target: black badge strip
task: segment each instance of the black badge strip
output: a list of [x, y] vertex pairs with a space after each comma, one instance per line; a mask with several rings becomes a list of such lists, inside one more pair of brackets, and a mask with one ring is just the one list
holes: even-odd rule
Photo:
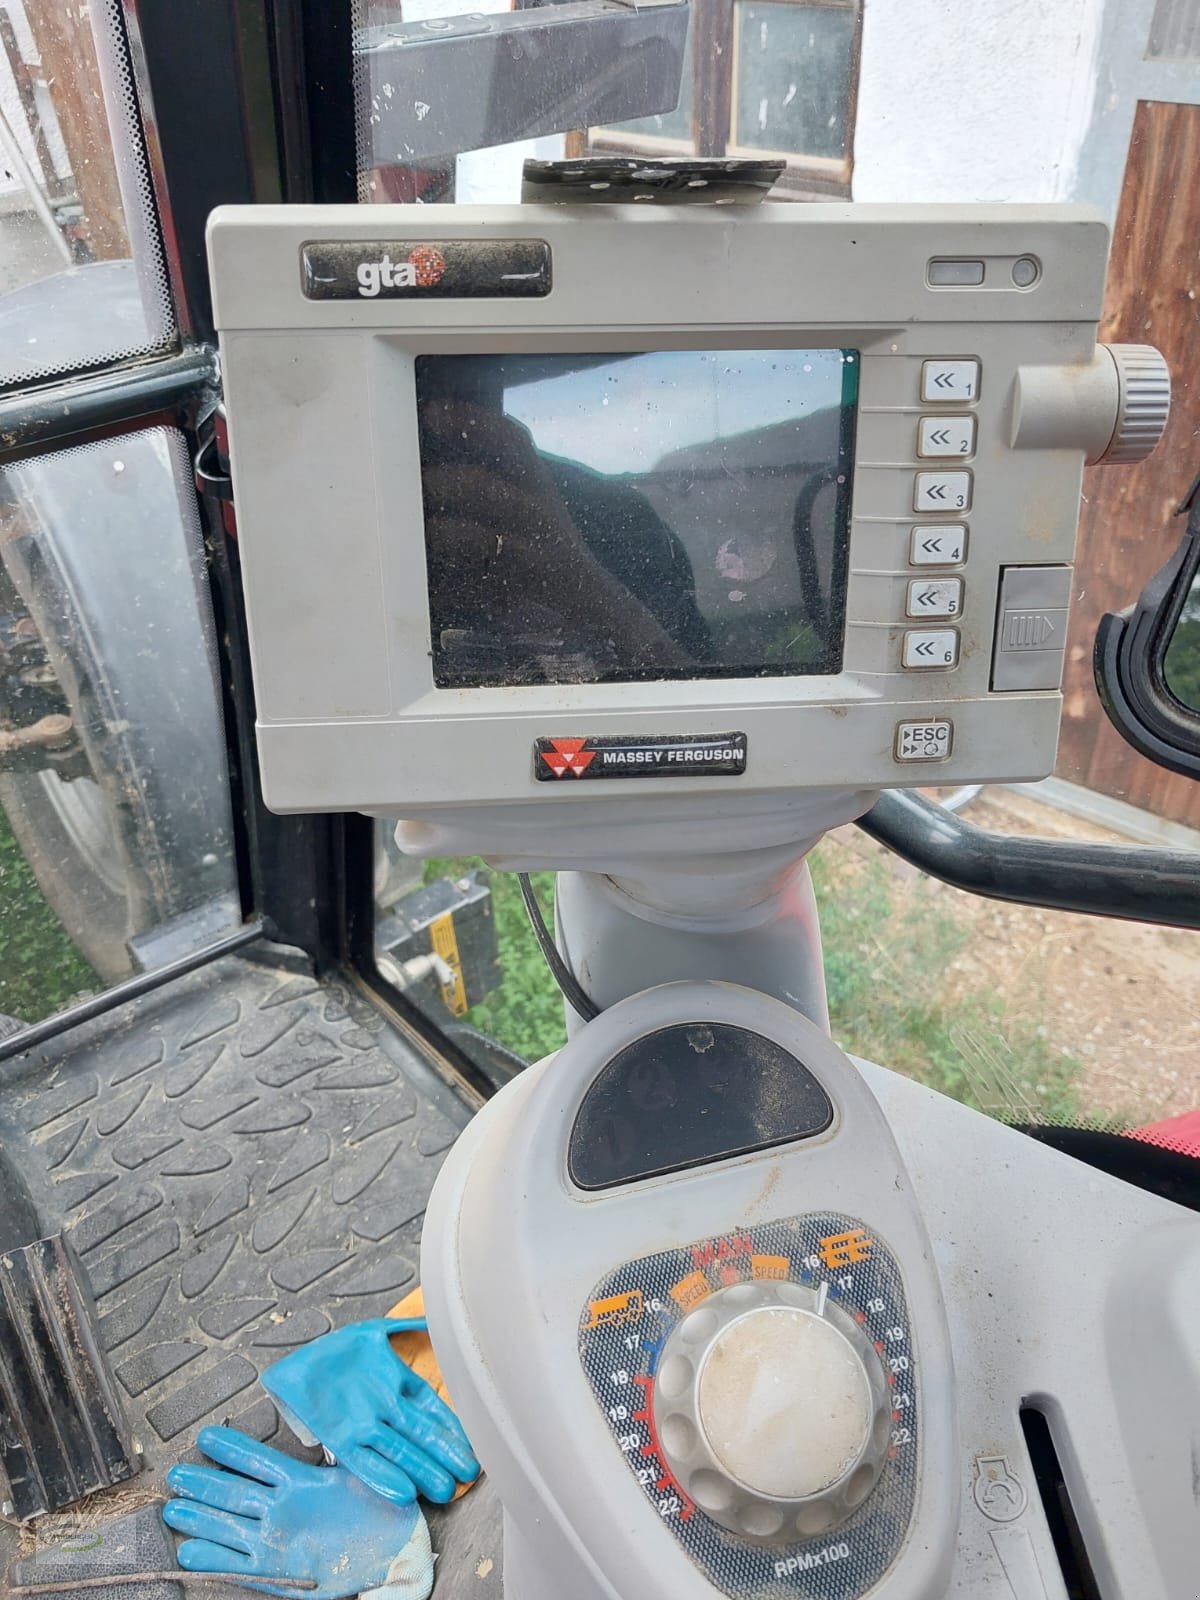
[[534, 745], [534, 775], [539, 781], [554, 782], [559, 781], [663, 777], [736, 776], [747, 771], [747, 736], [742, 732], [706, 735], [570, 738], [538, 738]]
[[301, 273], [304, 297], [314, 300], [440, 299], [545, 297], [552, 287], [551, 251], [545, 241], [510, 239], [485, 241], [383, 240], [311, 242], [302, 246]]

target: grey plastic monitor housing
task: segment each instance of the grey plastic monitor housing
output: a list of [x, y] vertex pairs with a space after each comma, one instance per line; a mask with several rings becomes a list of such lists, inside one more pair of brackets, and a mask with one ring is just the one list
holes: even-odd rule
[[[354, 809], [433, 820], [448, 808], [505, 808], [536, 828], [670, 798], [686, 810], [713, 798], [728, 816], [805, 791], [1042, 778], [1054, 768], [1061, 705], [1060, 678], [1083, 463], [1102, 456], [1118, 428], [1119, 382], [1097, 335], [1109, 236], [1101, 215], [1081, 207], [766, 205], [757, 208], [519, 207], [224, 208], [210, 222], [210, 253], [257, 700], [259, 751], [266, 802], [279, 812]], [[834, 676], [456, 689], [434, 687], [413, 364], [420, 354], [829, 347], [861, 352], [843, 668]], [[544, 241], [552, 258], [552, 289], [534, 298], [361, 295], [351, 280], [343, 297], [308, 298], [300, 265], [306, 244], [344, 244], [352, 266], [443, 242]], [[736, 731], [746, 736], [746, 771], [736, 776], [643, 777], [632, 785], [535, 781], [534, 741], [547, 737], [716, 735]], [[922, 456], [924, 430], [970, 418], [968, 454], [960, 460]], [[914, 583], [949, 580], [958, 610], [937, 623], [912, 615]], [[919, 510], [922, 473], [948, 471], [969, 506]], [[953, 636], [954, 663], [915, 655], [923, 629]], [[948, 565], [913, 564], [918, 543], [941, 538]]]

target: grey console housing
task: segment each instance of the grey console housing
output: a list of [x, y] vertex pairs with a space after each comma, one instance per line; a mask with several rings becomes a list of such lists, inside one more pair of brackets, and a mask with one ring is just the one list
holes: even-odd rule
[[[431, 818], [447, 805], [537, 807], [540, 817], [594, 798], [779, 795], [789, 791], [1042, 778], [1054, 767], [1061, 703], [1059, 690], [1083, 461], [1100, 457], [1117, 429], [1118, 380], [1097, 335], [1109, 235], [1100, 215], [1082, 207], [769, 205], [753, 208], [517, 207], [225, 208], [213, 214], [210, 251], [258, 708], [259, 749], [266, 800], [277, 811], [355, 809]], [[831, 675], [441, 689], [434, 686], [414, 373], [420, 355], [808, 348], [858, 351], [860, 370], [842, 670]], [[535, 781], [535, 741], [560, 737], [714, 737], [735, 731], [744, 738], [744, 770], [608, 785]], [[549, 281], [526, 297], [423, 295], [419, 280], [397, 293], [381, 292], [381, 261], [421, 260], [421, 250], [516, 243], [531, 257], [547, 247]], [[305, 278], [301, 261], [315, 243], [350, 265], [345, 285]]]

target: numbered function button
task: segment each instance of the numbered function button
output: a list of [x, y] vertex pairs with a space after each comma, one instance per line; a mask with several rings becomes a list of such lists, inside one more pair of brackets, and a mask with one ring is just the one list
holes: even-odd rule
[[908, 586], [906, 614], [911, 618], [943, 619], [959, 616], [962, 610], [963, 584], [960, 578], [922, 579], [910, 582]]
[[953, 724], [948, 720], [935, 720], [926, 722], [899, 722], [896, 728], [895, 759], [899, 762], [944, 760], [951, 755], [953, 740]]
[[915, 475], [913, 508], [917, 512], [962, 512], [971, 509], [972, 493], [972, 478], [969, 471], [947, 471], [943, 472], [920, 472]]
[[980, 383], [980, 362], [972, 359], [925, 360], [922, 370], [921, 399], [927, 402], [947, 402], [972, 403], [978, 398]]
[[975, 446], [976, 420], [971, 414], [962, 416], [926, 417], [919, 420], [918, 455], [927, 458], [965, 458], [973, 454]]
[[955, 628], [931, 630], [910, 630], [903, 635], [902, 662], [905, 669], [951, 668], [957, 666], [959, 650], [959, 634]]
[[936, 525], [917, 526], [912, 529], [909, 560], [911, 565], [938, 567], [956, 566], [963, 563], [966, 556], [967, 530], [965, 525]]

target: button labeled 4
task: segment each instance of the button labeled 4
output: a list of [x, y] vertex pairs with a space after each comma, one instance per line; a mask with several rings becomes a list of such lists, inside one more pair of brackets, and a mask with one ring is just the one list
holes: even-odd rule
[[958, 566], [965, 560], [967, 533], [965, 525], [934, 525], [915, 526], [911, 531], [910, 565], [937, 566]]
[[960, 578], [913, 580], [908, 586], [906, 614], [910, 617], [937, 619], [959, 616], [962, 608], [963, 584]]

